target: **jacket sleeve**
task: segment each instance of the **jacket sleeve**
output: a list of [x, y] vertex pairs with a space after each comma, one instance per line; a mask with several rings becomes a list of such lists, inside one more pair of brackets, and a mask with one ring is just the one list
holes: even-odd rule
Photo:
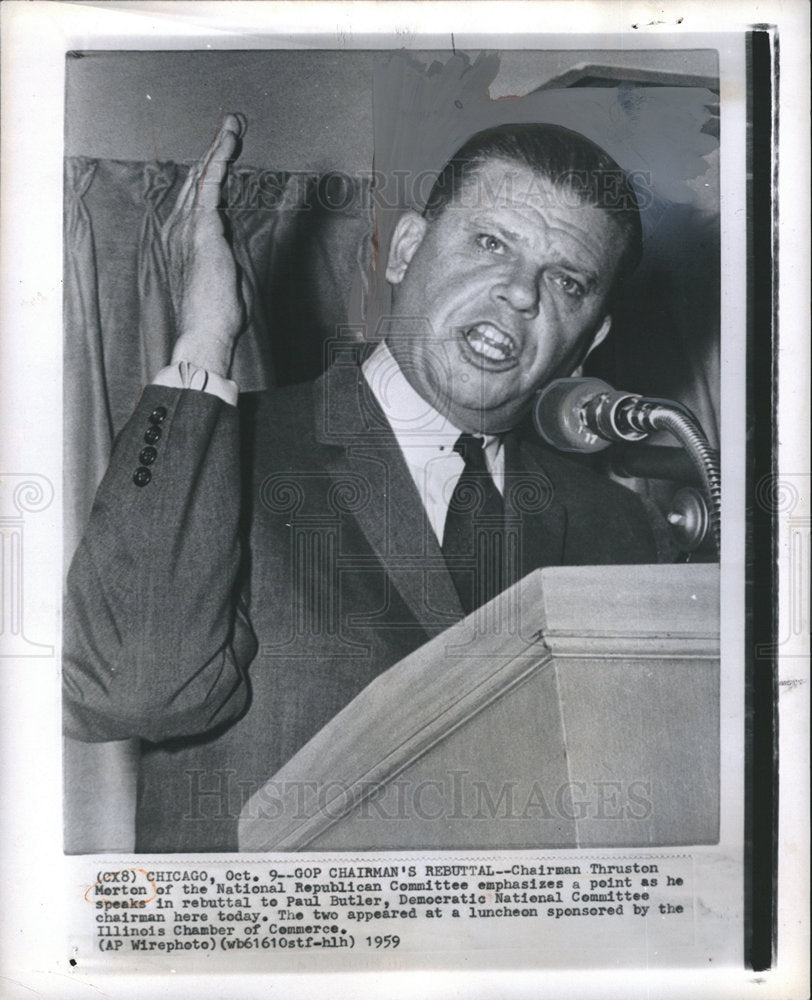
[[110, 465], [97, 493], [85, 534], [76, 552], [68, 575], [63, 642], [63, 708], [67, 735], [86, 741], [116, 740], [135, 736], [155, 741], [217, 730], [238, 718], [248, 704], [247, 667], [256, 653], [256, 641], [239, 597], [240, 537], [239, 423], [237, 410], [209, 394], [150, 385], [115, 445]]

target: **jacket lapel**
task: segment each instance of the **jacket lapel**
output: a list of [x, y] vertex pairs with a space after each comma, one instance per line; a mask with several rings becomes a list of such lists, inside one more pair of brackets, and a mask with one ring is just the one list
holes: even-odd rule
[[403, 601], [431, 637], [463, 617], [460, 602], [416, 487], [394, 436], [359, 367], [354, 361], [335, 364], [317, 381], [314, 416], [317, 441], [331, 447], [325, 463], [337, 493], [347, 482], [361, 484], [366, 496], [352, 507], [352, 515]]

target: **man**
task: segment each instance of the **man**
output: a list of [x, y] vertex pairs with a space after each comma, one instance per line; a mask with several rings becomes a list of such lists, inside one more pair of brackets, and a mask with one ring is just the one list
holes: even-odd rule
[[[339, 349], [333, 366], [316, 383], [263, 393], [243, 401], [241, 421], [228, 367], [243, 321], [239, 277], [218, 212], [219, 188], [244, 126], [239, 116], [227, 116], [208, 155], [192, 169], [163, 232], [179, 335], [170, 366], [155, 377], [120, 437], [70, 573], [65, 636], [65, 711], [67, 733], [84, 741], [142, 737], [136, 847], [140, 852], [234, 850], [240, 806], [288, 759], [376, 676], [532, 569], [549, 564], [646, 563], [657, 559], [655, 538], [638, 497], [552, 453], [516, 430], [546, 381], [571, 374], [609, 330], [611, 295], [640, 253], [640, 224], [634, 197], [613, 161], [584, 137], [553, 126], [508, 126], [473, 137], [442, 171], [423, 214], [405, 211], [394, 229], [386, 267], [393, 309], [377, 326], [384, 338], [362, 365]], [[486, 527], [484, 557], [472, 549], [476, 515]]]

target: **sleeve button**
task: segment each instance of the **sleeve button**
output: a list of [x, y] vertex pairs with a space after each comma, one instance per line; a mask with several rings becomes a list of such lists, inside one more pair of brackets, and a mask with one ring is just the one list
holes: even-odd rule
[[158, 406], [152, 412], [149, 417], [149, 422], [154, 425], [160, 424], [165, 420], [167, 413], [166, 407]]
[[144, 441], [150, 445], [155, 444], [161, 437], [161, 429], [157, 426], [150, 426], [146, 431], [144, 435]]
[[144, 467], [138, 467], [133, 474], [133, 481], [137, 487], [145, 487], [151, 480], [152, 476], [150, 470]]
[[139, 452], [139, 460], [143, 466], [148, 466], [154, 463], [157, 456], [157, 450], [151, 446], [146, 446]]

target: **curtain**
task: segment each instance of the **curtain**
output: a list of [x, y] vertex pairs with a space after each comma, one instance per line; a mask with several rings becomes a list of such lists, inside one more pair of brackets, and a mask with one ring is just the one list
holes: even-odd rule
[[110, 393], [108, 389], [96, 266], [97, 257], [93, 229], [85, 198], [95, 174], [97, 163], [89, 160], [71, 160], [66, 163], [65, 182], [64, 324], [65, 328], [64, 377], [65, 409], [64, 437], [71, 450], [66, 456], [65, 497], [64, 514], [68, 547], [72, 553], [77, 533], [77, 519], [86, 509], [87, 483], [95, 485], [108, 457], [113, 430]]

